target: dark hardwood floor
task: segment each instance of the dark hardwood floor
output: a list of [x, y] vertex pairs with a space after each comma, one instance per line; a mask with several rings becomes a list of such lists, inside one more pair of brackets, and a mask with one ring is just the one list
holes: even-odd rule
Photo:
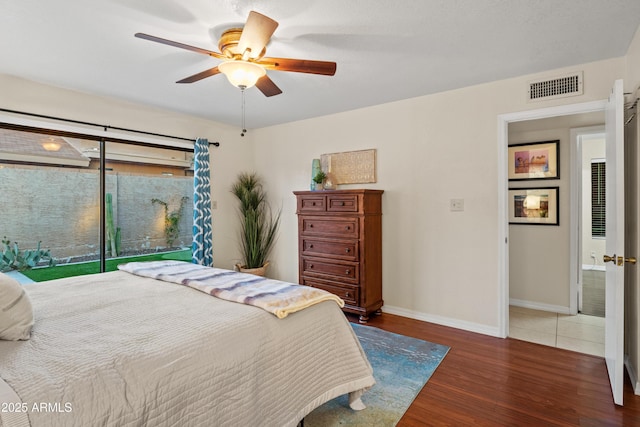
[[618, 407], [613, 403], [604, 359], [597, 357], [508, 338], [500, 339], [384, 313], [380, 316], [371, 316], [368, 325], [389, 331], [449, 346], [450, 351], [398, 424], [399, 427], [428, 426], [582, 426], [590, 427], [611, 426], [640, 426], [640, 396], [634, 395], [629, 379], [625, 377], [624, 407]]

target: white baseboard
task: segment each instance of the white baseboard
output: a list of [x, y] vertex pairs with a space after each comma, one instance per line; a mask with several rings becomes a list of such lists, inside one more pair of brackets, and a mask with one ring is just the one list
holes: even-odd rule
[[455, 328], [472, 332], [496, 337], [500, 337], [499, 331], [498, 327], [494, 327], [445, 317], [392, 306], [385, 305], [381, 308], [383, 312], [410, 318], [436, 324]]
[[564, 306], [560, 306], [535, 302], [516, 299], [510, 299], [509, 304], [514, 306], [526, 308], [536, 310], [545, 311], [563, 314], [571, 314], [569, 307]]
[[640, 396], [640, 383], [638, 379], [637, 373], [636, 373], [634, 368], [630, 362], [629, 363], [629, 359], [627, 355], [626, 354], [624, 359], [625, 359], [624, 363], [630, 378], [631, 383], [635, 394]]
[[582, 270], [589, 270], [602, 271], [606, 271], [606, 267], [604, 266], [589, 264], [582, 264]]

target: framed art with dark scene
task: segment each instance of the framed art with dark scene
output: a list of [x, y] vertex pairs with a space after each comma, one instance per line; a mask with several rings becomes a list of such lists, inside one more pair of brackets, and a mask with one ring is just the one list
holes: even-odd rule
[[559, 140], [552, 141], [548, 141], [510, 145], [508, 148], [508, 177], [510, 181], [519, 180], [548, 179], [559, 179]]
[[527, 188], [509, 189], [509, 224], [555, 225], [559, 225], [559, 187], [547, 187], [545, 188]]

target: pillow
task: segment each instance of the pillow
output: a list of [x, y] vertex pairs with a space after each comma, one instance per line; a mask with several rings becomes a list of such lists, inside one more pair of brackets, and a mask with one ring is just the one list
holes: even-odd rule
[[31, 329], [34, 323], [33, 309], [30, 301], [23, 287], [14, 279], [6, 274], [0, 273], [0, 339], [5, 340], [26, 340], [30, 338]]

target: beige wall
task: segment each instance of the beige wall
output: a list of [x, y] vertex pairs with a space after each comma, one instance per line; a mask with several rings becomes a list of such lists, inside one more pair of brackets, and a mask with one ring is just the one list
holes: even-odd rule
[[[551, 140], [559, 139], [560, 143], [560, 179], [537, 181], [514, 181], [509, 183], [511, 188], [558, 186], [560, 203], [560, 226], [542, 226], [510, 225], [509, 261], [510, 265], [509, 295], [511, 304], [535, 309], [569, 313], [571, 309], [571, 282], [570, 201], [572, 180], [571, 167], [574, 162], [571, 158], [571, 145], [576, 143], [574, 137], [604, 124], [604, 112], [596, 112], [509, 123], [509, 144]], [[595, 246], [590, 245], [590, 211], [588, 207], [583, 207], [584, 218], [583, 227], [588, 233], [583, 238], [583, 250], [589, 263], [589, 251], [595, 250], [601, 260], [604, 253], [604, 240], [594, 241]], [[585, 150], [586, 158], [598, 154]], [[588, 181], [584, 190], [589, 195], [590, 185]], [[574, 129], [578, 132], [572, 138], [572, 133]], [[578, 263], [585, 264], [580, 257]], [[590, 181], [590, 169], [587, 177]], [[601, 157], [604, 157], [603, 146]]]
[[[383, 189], [383, 290], [386, 310], [489, 334], [498, 334], [498, 307], [497, 116], [506, 113], [606, 98], [615, 79], [623, 77], [626, 63], [623, 57], [529, 76], [525, 76], [338, 114], [255, 130], [242, 139], [237, 129], [211, 121], [115, 100], [51, 87], [8, 76], [0, 76], [0, 91], [3, 95], [3, 107], [170, 134], [207, 137], [221, 142], [221, 148], [213, 148], [213, 197], [219, 207], [214, 212], [214, 257], [217, 266], [230, 268], [237, 258], [235, 203], [228, 190], [238, 171], [255, 168], [264, 177], [273, 203], [283, 207], [282, 229], [273, 258], [271, 276], [297, 282], [297, 226], [293, 191], [308, 188], [311, 160], [323, 153], [376, 148], [378, 183], [362, 187]], [[578, 97], [535, 103], [526, 103], [526, 84], [530, 79], [550, 77], [575, 70], [584, 70], [585, 94]], [[452, 197], [464, 199], [465, 211], [449, 212], [449, 201]]]
[[509, 296], [512, 304], [537, 309], [544, 309], [552, 311], [569, 312], [570, 267], [569, 263], [570, 245], [570, 208], [570, 132], [568, 127], [558, 128], [549, 128], [547, 120], [537, 120], [541, 130], [513, 133], [509, 132], [509, 144], [559, 140], [560, 179], [533, 181], [517, 181], [508, 183], [511, 188], [559, 187], [559, 225], [537, 225], [515, 224], [509, 225]]
[[223, 268], [231, 268], [239, 257], [235, 231], [238, 224], [235, 212], [235, 201], [228, 190], [238, 171], [252, 169], [254, 160], [251, 145], [247, 137], [241, 138], [239, 129], [212, 121], [104, 97], [91, 95], [45, 85], [6, 75], [0, 75], [1, 108], [99, 123], [108, 125], [192, 138], [205, 137], [212, 141], [220, 141], [221, 147], [211, 147], [212, 187], [212, 199], [217, 201], [217, 209], [213, 210], [214, 258], [216, 265]]
[[[498, 302], [497, 118], [500, 114], [565, 104], [605, 99], [615, 79], [623, 77], [625, 64], [624, 57], [569, 68], [533, 76], [525, 76], [348, 112], [256, 130], [254, 135], [257, 170], [269, 176], [269, 191], [284, 206], [282, 232], [274, 256], [274, 270], [280, 278], [297, 281], [297, 227], [293, 191], [308, 188], [311, 160], [323, 153], [376, 148], [378, 183], [361, 187], [383, 189], [383, 291], [386, 310], [440, 323], [493, 334], [498, 334]], [[585, 95], [544, 102], [526, 103], [526, 82], [536, 77], [548, 77], [576, 70], [584, 70]], [[449, 212], [449, 200], [453, 198], [464, 198], [465, 211]]]
[[626, 56], [626, 67], [625, 86], [624, 84], [625, 92], [631, 93], [640, 88], [640, 26], [636, 32], [635, 36], [631, 43]]

